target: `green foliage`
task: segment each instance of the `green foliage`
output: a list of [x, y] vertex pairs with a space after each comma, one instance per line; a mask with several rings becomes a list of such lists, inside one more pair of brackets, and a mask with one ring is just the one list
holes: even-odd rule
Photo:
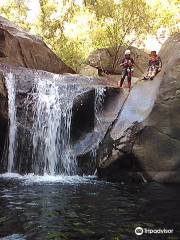
[[30, 29], [30, 25], [27, 21], [27, 17], [29, 9], [28, 10], [28, 5], [22, 0], [8, 0], [3, 4], [0, 3], [0, 11], [1, 15], [5, 17], [19, 25], [24, 28], [28, 30]]
[[156, 0], [149, 10], [149, 14], [151, 17], [151, 21], [149, 21], [150, 29], [151, 27], [151, 33], [155, 35], [159, 28], [163, 27], [165, 28], [168, 27], [171, 33], [178, 31], [178, 21], [180, 10], [180, 6], [178, 2], [179, 1], [174, 0], [164, 1], [160, 0]]
[[91, 51], [100, 48], [115, 47], [115, 57], [113, 67], [115, 67], [118, 61], [117, 57], [120, 45], [131, 45], [135, 40], [144, 39], [147, 34], [154, 34], [155, 36], [160, 27], [164, 27], [169, 28], [171, 32], [177, 31], [178, 27], [178, 21], [179, 5], [177, 0], [167, 0], [165, 5], [164, 0], [85, 0], [80, 4], [73, 0], [34, 0], [39, 4], [40, 8], [38, 18], [33, 22], [28, 22], [28, 17], [29, 11], [28, 4], [28, 0], [6, 0], [3, 5], [0, 2], [0, 13], [12, 21], [29, 30], [34, 34], [42, 36], [44, 40], [56, 53], [63, 61], [78, 71], [82, 63], [84, 63]]

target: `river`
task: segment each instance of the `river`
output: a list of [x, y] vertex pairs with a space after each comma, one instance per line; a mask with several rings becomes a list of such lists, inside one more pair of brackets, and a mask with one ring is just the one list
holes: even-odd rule
[[[110, 183], [102, 181], [98, 181], [95, 177], [82, 177], [76, 176], [72, 177], [64, 176], [55, 177], [46, 176], [40, 177], [29, 175], [23, 177], [15, 174], [6, 174], [0, 176], [0, 239], [7, 240], [22, 240], [26, 239], [39, 240], [108, 240], [161, 239], [165, 240], [167, 239], [176, 240], [180, 239], [180, 214], [179, 207], [180, 197], [179, 186], [173, 185], [163, 185], [155, 183], [147, 183], [139, 185], [131, 184]], [[144, 234], [141, 236], [137, 236], [134, 231], [137, 226], [144, 228], [153, 229], [174, 229], [174, 234]]]

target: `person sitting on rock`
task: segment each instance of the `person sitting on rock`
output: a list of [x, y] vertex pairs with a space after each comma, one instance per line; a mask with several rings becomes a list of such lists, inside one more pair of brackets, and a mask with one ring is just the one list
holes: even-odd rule
[[149, 62], [147, 75], [144, 78], [144, 80], [149, 80], [147, 79], [153, 80], [156, 75], [160, 72], [162, 67], [162, 63], [161, 58], [157, 55], [156, 51], [151, 51], [150, 58]]
[[120, 65], [121, 66], [123, 66], [122, 75], [120, 83], [120, 88], [122, 88], [122, 86], [126, 77], [127, 77], [128, 83], [128, 87], [130, 92], [131, 86], [131, 81], [133, 73], [134, 60], [133, 59], [131, 56], [131, 52], [130, 50], [126, 50], [125, 53], [125, 57]]

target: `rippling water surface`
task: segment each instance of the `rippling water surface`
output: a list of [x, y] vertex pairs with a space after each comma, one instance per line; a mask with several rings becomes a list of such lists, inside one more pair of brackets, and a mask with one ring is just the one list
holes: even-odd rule
[[[136, 185], [114, 184], [101, 181], [97, 181], [94, 177], [62, 177], [51, 177], [47, 176], [41, 177], [30, 175], [23, 177], [16, 175], [1, 175], [0, 180], [0, 239], [9, 240], [39, 239], [42, 240], [56, 239], [65, 240], [108, 240], [161, 239], [180, 239], [180, 209], [179, 205], [180, 199], [180, 195], [179, 186], [168, 186], [152, 183], [141, 185]], [[137, 226], [154, 229], [161, 228], [165, 228], [174, 229], [174, 235], [148, 235], [136, 236], [134, 230]]]

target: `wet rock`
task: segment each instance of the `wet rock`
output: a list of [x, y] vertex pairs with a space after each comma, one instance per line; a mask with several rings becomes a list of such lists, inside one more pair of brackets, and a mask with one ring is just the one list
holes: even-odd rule
[[3, 72], [0, 72], [0, 118], [7, 119], [8, 115], [7, 110], [7, 92], [5, 87], [5, 83], [4, 79]]
[[71, 122], [71, 130], [72, 128], [71, 135], [71, 139], [72, 143], [75, 143], [76, 142], [94, 129], [94, 121], [95, 117], [94, 108], [94, 103], [95, 93], [93, 89], [89, 91], [88, 90], [85, 94], [84, 92], [83, 98], [75, 99], [72, 110], [73, 112], [73, 114]]
[[55, 53], [53, 53], [51, 49], [43, 42], [41, 38], [31, 35], [26, 31], [4, 18], [0, 16], [0, 63], [10, 64], [23, 67], [47, 71], [55, 73], [76, 73], [72, 69], [65, 64], [62, 60], [58, 58]]
[[180, 34], [176, 34], [176, 35], [172, 37], [166, 42], [161, 51], [160, 54], [163, 60], [164, 66], [164, 72], [160, 75], [161, 83], [157, 99], [151, 113], [148, 117], [143, 123], [143, 127], [141, 131], [138, 135], [133, 149], [134, 153], [138, 158], [144, 169], [149, 175], [152, 179], [161, 182], [180, 182], [180, 124], [180, 114], [179, 109], [180, 103], [180, 99], [178, 96], [178, 92], [180, 88], [180, 55], [176, 53], [180, 52]]
[[2, 156], [6, 141], [7, 137], [8, 123], [8, 110], [7, 112], [8, 104], [7, 93], [5, 88], [4, 77], [2, 72], [0, 72], [0, 159], [2, 159]]
[[101, 142], [105, 136], [108, 129], [117, 117], [118, 115], [119, 110], [122, 106], [127, 96], [127, 92], [114, 88], [106, 88], [106, 91], [104, 95], [104, 98], [101, 112], [97, 120], [97, 114], [95, 117], [94, 123], [94, 127], [89, 133], [82, 135], [82, 137], [76, 142], [74, 146], [78, 161], [80, 174], [84, 173], [88, 175], [93, 175], [96, 171], [97, 164], [96, 162], [99, 146]]
[[[99, 158], [98, 167], [100, 176], [104, 177], [108, 171], [108, 178], [117, 180], [122, 176], [121, 174], [124, 169], [122, 163], [126, 157], [128, 162], [136, 160], [135, 161], [137, 167], [136, 172], [141, 172], [143, 178], [160, 182], [180, 182], [180, 161], [179, 157], [180, 153], [180, 129], [179, 125], [180, 119], [179, 107], [180, 103], [178, 92], [180, 88], [180, 57], [177, 53], [180, 49], [180, 34], [176, 34], [165, 43], [160, 52], [163, 63], [163, 68], [160, 74], [152, 81], [141, 81], [135, 84], [131, 92], [120, 111], [119, 116], [114, 123], [113, 123], [101, 145], [99, 153]], [[133, 165], [130, 164], [126, 169], [127, 175], [133, 169]], [[112, 170], [112, 165], [121, 166], [118, 168], [114, 168], [116, 173], [114, 178], [114, 170]]]
[[[75, 75], [58, 75], [47, 72], [24, 68], [6, 65], [0, 65], [0, 70], [3, 74], [3, 78], [11, 78], [15, 82], [16, 105], [16, 123], [17, 127], [14, 165], [14, 169], [20, 173], [25, 173], [34, 172], [33, 166], [35, 165], [34, 161], [32, 141], [34, 115], [37, 111], [36, 100], [38, 96], [37, 84], [40, 80], [44, 82], [48, 81], [48, 84], [44, 90], [46, 95], [48, 94], [49, 88], [55, 81], [59, 94], [60, 95], [64, 96], [64, 105], [67, 106], [71, 95], [76, 97], [73, 98], [72, 115], [70, 131], [70, 143], [72, 146], [78, 159], [89, 154], [93, 148], [97, 143], [97, 138], [103, 137], [107, 128], [117, 116], [118, 108], [115, 106], [111, 107], [102, 118], [104, 122], [101, 126], [103, 130], [99, 131], [97, 124], [96, 114], [96, 100], [100, 101], [102, 99], [95, 99], [99, 96], [97, 91], [105, 91], [106, 99], [102, 102], [108, 110], [108, 104], [112, 103], [113, 97], [117, 101], [122, 102], [124, 98], [120, 91], [114, 88], [109, 84], [107, 79], [99, 78], [93, 78]], [[86, 166], [83, 170], [78, 172], [82, 174], [89, 171], [89, 167], [92, 159], [87, 157], [87, 162]], [[0, 162], [1, 170], [2, 172], [7, 166], [7, 160]], [[43, 165], [34, 173], [43, 174]], [[6, 93], [4, 97], [5, 101], [7, 102], [9, 96]], [[91, 172], [95, 171], [95, 163], [92, 168], [90, 166]], [[8, 112], [8, 107], [6, 103], [6, 107], [2, 112]], [[2, 148], [5, 144], [5, 140], [3, 136]], [[88, 141], [88, 137], [89, 135], [93, 136]], [[3, 86], [3, 81], [0, 81], [1, 85]], [[6, 136], [8, 133], [8, 129], [6, 129]], [[6, 123], [8, 122], [7, 115], [6, 117]], [[74, 91], [78, 93], [74, 95]], [[107, 99], [111, 99], [109, 103]], [[3, 127], [2, 122], [0, 127]]]

